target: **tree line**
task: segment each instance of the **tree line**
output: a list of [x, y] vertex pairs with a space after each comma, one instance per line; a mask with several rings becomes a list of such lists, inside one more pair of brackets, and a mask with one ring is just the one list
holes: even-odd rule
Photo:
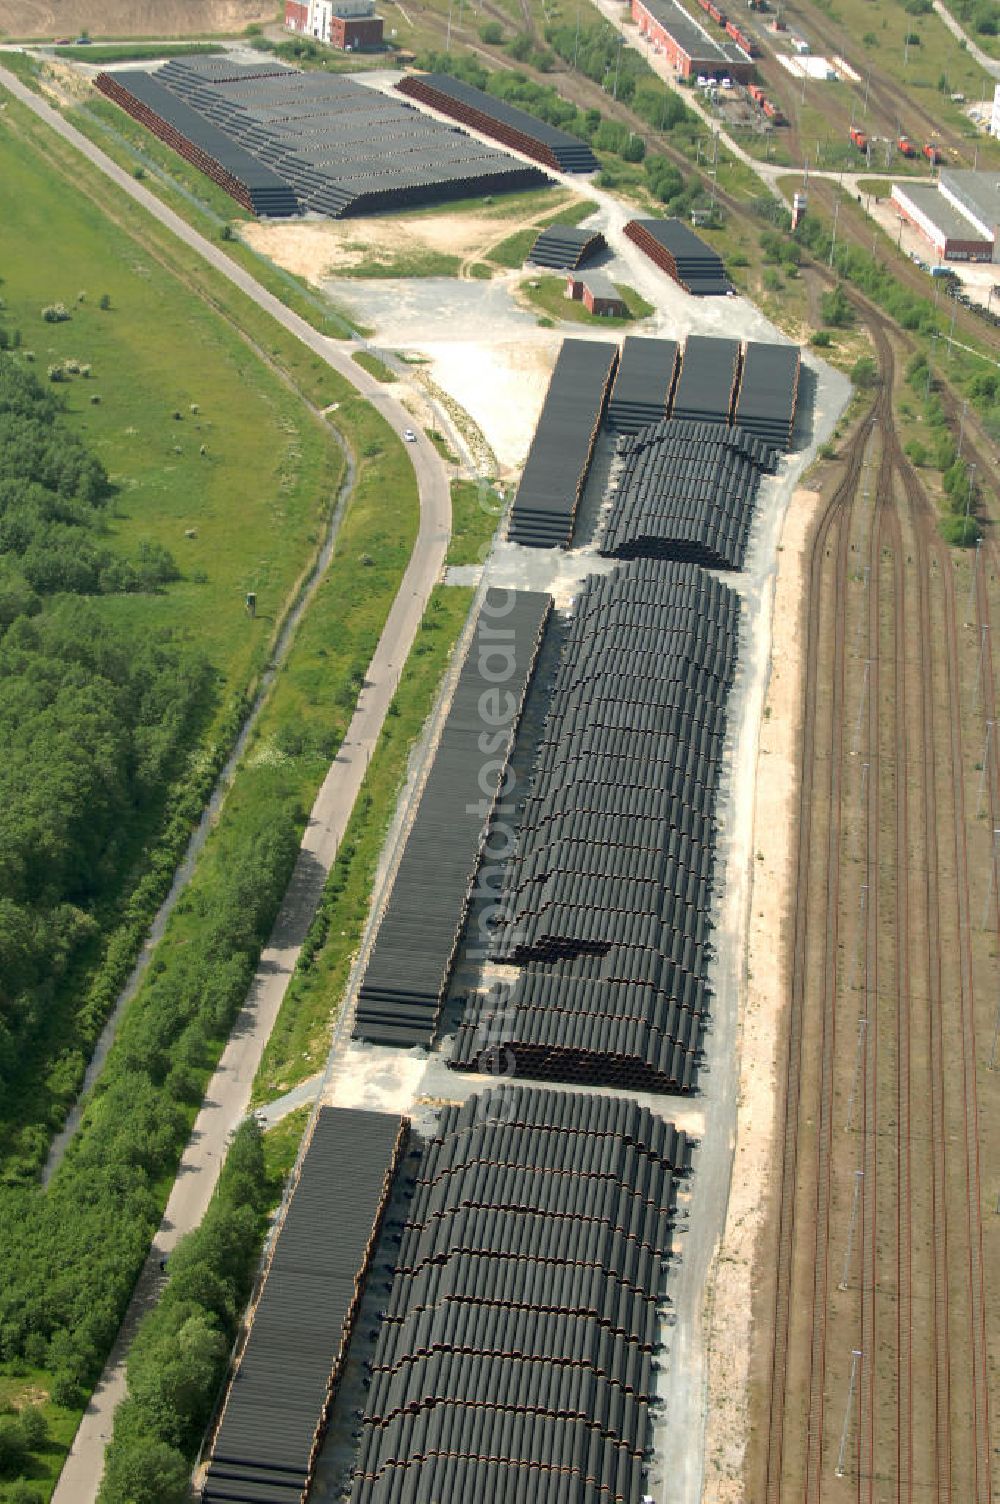
[[123, 558], [108, 545], [105, 514], [112, 491], [104, 467], [67, 427], [58, 397], [40, 384], [13, 351], [0, 352], [0, 680], [0, 741], [6, 754], [0, 763], [0, 1100], [12, 1090], [58, 992], [76, 965], [99, 947], [107, 903], [121, 890], [135, 859], [132, 837], [137, 823], [154, 810], [199, 725], [214, 677], [208, 664], [161, 633], [139, 638], [112, 624], [89, 595], [154, 588], [177, 571], [165, 551], [151, 544], [137, 563]]

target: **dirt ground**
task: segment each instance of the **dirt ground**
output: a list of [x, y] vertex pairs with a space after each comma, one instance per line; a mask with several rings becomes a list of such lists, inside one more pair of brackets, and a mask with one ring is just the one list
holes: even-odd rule
[[771, 672], [761, 737], [754, 814], [754, 867], [748, 947], [748, 982], [740, 1028], [740, 1099], [733, 1174], [725, 1232], [717, 1258], [708, 1304], [709, 1409], [705, 1453], [704, 1499], [712, 1504], [740, 1504], [744, 1497], [742, 1471], [747, 1438], [752, 1299], [758, 1243], [766, 1209], [768, 1178], [776, 1135], [776, 1050], [785, 998], [785, 968], [774, 964], [787, 942], [786, 926], [791, 910], [795, 862], [796, 751], [801, 704], [802, 645], [801, 610], [809, 563], [806, 543], [821, 497], [816, 491], [796, 491], [782, 531], [774, 604]]
[[510, 227], [486, 216], [456, 214], [452, 215], [380, 218], [366, 217], [345, 221], [311, 221], [286, 224], [252, 222], [241, 227], [241, 237], [280, 265], [318, 285], [330, 274], [371, 261], [397, 262], [410, 254], [428, 251], [465, 257], [474, 256], [513, 231]]
[[129, 0], [23, 0], [0, 0], [0, 35], [23, 38], [77, 36], [85, 27], [92, 37], [181, 36], [240, 32], [249, 24], [272, 20], [275, 7], [260, 0]]

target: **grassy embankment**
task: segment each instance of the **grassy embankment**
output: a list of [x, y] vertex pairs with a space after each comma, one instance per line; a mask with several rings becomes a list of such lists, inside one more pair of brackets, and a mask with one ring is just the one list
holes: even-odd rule
[[58, 60], [77, 61], [93, 65], [114, 64], [126, 61], [155, 61], [177, 57], [221, 54], [226, 50], [219, 43], [201, 42], [185, 43], [181, 42], [145, 43], [128, 42], [122, 43], [55, 46], [52, 51]]
[[[473, 590], [446, 585], [434, 592], [373, 758], [319, 911], [265, 1052], [254, 1086], [253, 1101], [258, 1105], [284, 1093], [323, 1067], [332, 1028], [368, 915], [374, 877], [406, 773], [409, 755], [431, 710], [446, 664], [470, 608]], [[456, 565], [482, 562], [503, 509], [491, 491], [468, 480], [452, 481], [452, 536], [446, 563]]]

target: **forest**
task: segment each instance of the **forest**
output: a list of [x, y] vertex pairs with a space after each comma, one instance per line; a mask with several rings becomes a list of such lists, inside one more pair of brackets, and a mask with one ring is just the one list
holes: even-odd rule
[[0, 741], [6, 753], [0, 766], [0, 1099], [10, 1092], [27, 1049], [42, 1026], [54, 992], [99, 942], [106, 908], [119, 895], [135, 864], [135, 826], [156, 809], [185, 749], [190, 746], [213, 688], [211, 667], [162, 633], [139, 641], [112, 625], [90, 596], [156, 590], [178, 573], [172, 558], [160, 545], [141, 546], [137, 560], [123, 558], [108, 544], [106, 515], [114, 496], [103, 467], [62, 420], [59, 396], [41, 384], [15, 350], [0, 351], [0, 676], [5, 686], [0, 708]]

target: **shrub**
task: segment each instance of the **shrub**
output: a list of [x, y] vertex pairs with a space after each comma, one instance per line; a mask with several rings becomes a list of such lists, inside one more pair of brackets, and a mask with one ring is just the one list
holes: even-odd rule
[[486, 23], [479, 28], [479, 35], [482, 42], [487, 45], [501, 45], [503, 41], [503, 30], [501, 24], [494, 20]]
[[831, 334], [826, 330], [818, 330], [810, 337], [810, 343], [813, 347], [820, 348], [829, 348], [833, 343]]
[[0, 1416], [0, 1477], [12, 1477], [22, 1472], [24, 1465], [27, 1460], [29, 1449], [19, 1421], [11, 1416]]
[[111, 298], [109, 293], [103, 293], [99, 300], [99, 308], [103, 311], [108, 311], [111, 307]]
[[224, 223], [220, 231], [220, 238], [225, 241], [231, 241], [235, 238], [232, 226], [228, 223]]
[[43, 1412], [39, 1406], [28, 1405], [21, 1410], [19, 1416], [19, 1424], [26, 1444], [30, 1450], [38, 1450], [48, 1438], [48, 1425]]
[[851, 372], [851, 379], [856, 386], [863, 389], [868, 389], [876, 385], [879, 379], [877, 364], [871, 356], [862, 356], [855, 363]]
[[8, 1487], [6, 1494], [6, 1504], [43, 1504], [43, 1494], [23, 1479], [18, 1479]]
[[945, 542], [954, 547], [972, 547], [980, 536], [981, 531], [978, 523], [973, 515], [966, 519], [963, 515], [949, 514], [939, 520], [939, 530]]
[[825, 324], [838, 328], [848, 327], [853, 321], [854, 311], [840, 283], [831, 292], [823, 294], [821, 298], [821, 314]]
[[41, 316], [44, 321], [50, 323], [56, 323], [70, 320], [71, 316], [69, 310], [60, 302], [44, 307], [41, 312]]

